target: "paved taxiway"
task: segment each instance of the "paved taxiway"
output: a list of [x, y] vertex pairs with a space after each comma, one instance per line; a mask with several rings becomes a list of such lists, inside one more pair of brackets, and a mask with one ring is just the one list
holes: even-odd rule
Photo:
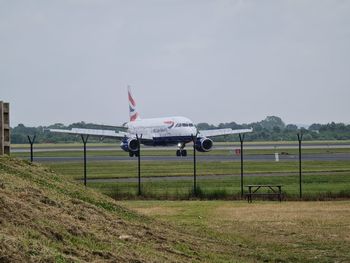
[[[244, 149], [256, 150], [277, 149], [297, 149], [299, 144], [277, 143], [268, 144], [245, 144]], [[34, 145], [35, 152], [43, 152], [78, 151], [82, 149], [82, 145], [74, 145], [46, 147], [38, 146]], [[350, 148], [350, 143], [330, 143], [326, 144], [318, 143], [307, 143], [302, 145], [303, 149], [323, 149], [346, 148]], [[120, 151], [119, 144], [117, 144], [114, 146], [106, 146], [102, 144], [101, 146], [90, 146], [87, 143], [87, 151]], [[241, 146], [236, 143], [225, 145], [214, 145], [213, 150], [231, 150], [237, 149]], [[176, 150], [176, 147], [151, 147], [143, 146], [142, 148], [148, 151], [159, 150]], [[13, 147], [10, 152], [17, 153], [23, 153], [29, 151], [29, 147]], [[192, 146], [188, 144], [187, 148], [191, 148]]]
[[[138, 158], [130, 158], [126, 152], [121, 155], [116, 156], [113, 152], [122, 152], [118, 145], [119, 144], [111, 145], [110, 144], [104, 145], [105, 144], [97, 145], [95, 144], [87, 147], [88, 153], [88, 161], [132, 161]], [[78, 144], [44, 146], [39, 144], [38, 147], [34, 146], [34, 154], [35, 161], [42, 162], [78, 162], [82, 161], [82, 157], [68, 157], [70, 156], [61, 157], [57, 156], [53, 157], [36, 157], [35, 153], [40, 152], [82, 152], [82, 145]], [[142, 161], [192, 161], [193, 159], [191, 155], [186, 157], [176, 157], [175, 154], [176, 147], [152, 147], [142, 146]], [[240, 156], [234, 154], [234, 150], [239, 149], [239, 145], [235, 141], [234, 143], [214, 145], [213, 150], [230, 150], [231, 155], [224, 155], [202, 154], [197, 156], [198, 161], [240, 161]], [[313, 154], [303, 154], [303, 161], [335, 161], [339, 160], [343, 161], [350, 160], [350, 153], [317, 153]], [[286, 149], [294, 149], [298, 148], [298, 144], [292, 143], [266, 143], [262, 144], [256, 143], [247, 143], [243, 146], [245, 150], [260, 150], [273, 149], [277, 150]], [[346, 142], [331, 142], [327, 143], [313, 142], [305, 142], [303, 145], [303, 149], [323, 149], [350, 148], [350, 143]], [[272, 154], [261, 154], [253, 155], [249, 154], [244, 156], [245, 161], [275, 161], [275, 156]], [[168, 150], [174, 152], [174, 156], [155, 156], [149, 155], [146, 153], [155, 151], [156, 150]], [[298, 161], [298, 154], [280, 154], [279, 157], [280, 161]], [[29, 151], [28, 147], [13, 147], [10, 152], [17, 153], [28, 153], [28, 157], [24, 157], [24, 159], [29, 159]], [[110, 156], [89, 156], [89, 151], [103, 151], [110, 152]], [[192, 148], [189, 144], [187, 148]]]

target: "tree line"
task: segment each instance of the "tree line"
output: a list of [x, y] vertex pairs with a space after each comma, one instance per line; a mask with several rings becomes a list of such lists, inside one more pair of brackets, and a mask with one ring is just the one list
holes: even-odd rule
[[[333, 122], [326, 124], [321, 124], [315, 123], [306, 128], [300, 128], [294, 124], [285, 124], [280, 117], [274, 116], [268, 116], [262, 121], [245, 124], [237, 124], [236, 122], [222, 123], [218, 125], [214, 125], [206, 123], [199, 123], [196, 125], [199, 130], [210, 129], [227, 128], [238, 129], [253, 128], [253, 132], [246, 134], [246, 141], [278, 141], [282, 140], [287, 141], [295, 141], [297, 132], [302, 132], [305, 140], [350, 140], [350, 126], [343, 123], [337, 123]], [[80, 122], [67, 125], [59, 123], [48, 126], [30, 127], [20, 124], [13, 128], [11, 128], [11, 143], [28, 143], [27, 135], [31, 136], [36, 135], [36, 142], [43, 143], [54, 143], [75, 142], [81, 140], [75, 135], [52, 133], [47, 130], [52, 129], [66, 129], [77, 128], [100, 129], [106, 129], [106, 126], [90, 123]], [[215, 138], [215, 141], [237, 141], [237, 135], [228, 135]], [[114, 139], [103, 139], [104, 142], [115, 142], [120, 140]], [[103, 138], [95, 138], [97, 137], [89, 139], [89, 141], [99, 141]], [[113, 129], [111, 126], [107, 129]]]

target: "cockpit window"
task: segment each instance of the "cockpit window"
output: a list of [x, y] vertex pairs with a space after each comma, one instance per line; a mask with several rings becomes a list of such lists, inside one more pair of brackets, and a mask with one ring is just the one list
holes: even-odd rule
[[194, 125], [191, 123], [189, 123], [189, 127], [193, 127]]
[[188, 127], [188, 124], [187, 123], [183, 123], [182, 126], [184, 127]]

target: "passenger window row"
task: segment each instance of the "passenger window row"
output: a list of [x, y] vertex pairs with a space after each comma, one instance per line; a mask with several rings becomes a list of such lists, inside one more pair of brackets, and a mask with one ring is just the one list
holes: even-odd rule
[[177, 127], [192, 127], [195, 126], [191, 123], [178, 123], [174, 126]]

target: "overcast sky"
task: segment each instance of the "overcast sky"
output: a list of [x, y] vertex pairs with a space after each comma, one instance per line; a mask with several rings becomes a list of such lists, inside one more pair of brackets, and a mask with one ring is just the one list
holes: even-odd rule
[[201, 122], [217, 123], [233, 121], [244, 123], [259, 121], [270, 115], [280, 116], [286, 123], [308, 124], [316, 122], [325, 123], [332, 121], [350, 123], [350, 1], [295, 0], [291, 1], [179, 0], [118, 1], [114, 0], [59, 0], [55, 1], [39, 0], [0, 0], [0, 99], [11, 102], [11, 125], [46, 125], [60, 122], [66, 124], [79, 121], [118, 125], [128, 120], [127, 85], [131, 85], [141, 118], [178, 115], [188, 117], [196, 123]]

